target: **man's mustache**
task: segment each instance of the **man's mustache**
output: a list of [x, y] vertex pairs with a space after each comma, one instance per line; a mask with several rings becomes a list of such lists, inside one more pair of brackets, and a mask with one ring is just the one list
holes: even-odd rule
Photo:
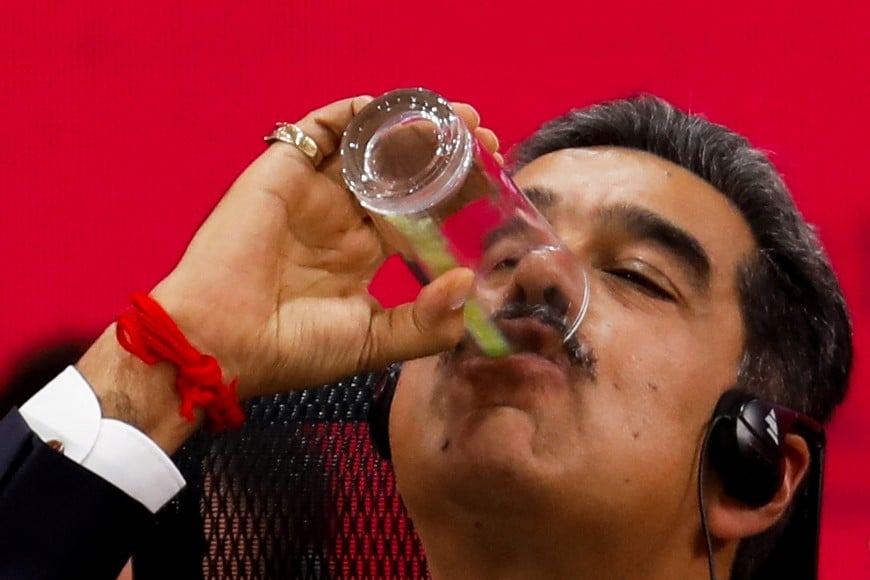
[[[522, 318], [533, 318], [539, 322], [550, 327], [560, 336], [564, 337], [569, 328], [565, 316], [565, 311], [545, 304], [531, 304], [516, 302], [511, 302], [506, 304], [492, 316], [496, 320], [510, 320]], [[577, 370], [590, 381], [595, 381], [597, 374], [597, 358], [594, 351], [580, 332], [576, 332], [562, 342], [562, 347], [567, 356], [571, 368]], [[471, 339], [467, 336], [454, 350], [443, 353], [439, 360], [439, 366], [446, 365], [468, 348]]]
[[[522, 318], [532, 318], [550, 327], [559, 335], [563, 337], [569, 332], [569, 325], [566, 319], [566, 311], [546, 304], [533, 304], [517, 302], [508, 302], [492, 316], [496, 320], [512, 320]], [[596, 357], [593, 350], [583, 338], [582, 334], [578, 331], [570, 335], [567, 339], [563, 340], [563, 347], [569, 359], [571, 366], [581, 370], [591, 378], [596, 377]]]

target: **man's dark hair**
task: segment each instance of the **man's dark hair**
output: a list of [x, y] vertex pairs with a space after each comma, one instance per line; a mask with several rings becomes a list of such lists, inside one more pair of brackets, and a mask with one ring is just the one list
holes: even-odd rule
[[[827, 423], [845, 396], [852, 362], [851, 324], [842, 292], [827, 258], [815, 234], [798, 211], [783, 180], [769, 159], [740, 135], [696, 115], [687, 114], [656, 97], [642, 96], [605, 103], [571, 112], [548, 123], [518, 148], [516, 162], [519, 167], [541, 156], [561, 149], [600, 146], [624, 147], [648, 152], [689, 170], [716, 188], [740, 211], [754, 235], [757, 249], [739, 269], [737, 282], [746, 337], [744, 354], [738, 377], [739, 387]], [[783, 529], [800, 525], [797, 505], [794, 521], [743, 542], [733, 569], [733, 578], [766, 577], [772, 567], [783, 565], [770, 551]], [[780, 568], [776, 577], [793, 577]]]

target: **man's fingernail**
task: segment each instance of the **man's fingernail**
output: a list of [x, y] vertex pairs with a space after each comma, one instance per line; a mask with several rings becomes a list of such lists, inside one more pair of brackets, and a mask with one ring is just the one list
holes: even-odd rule
[[460, 285], [452, 287], [449, 291], [449, 298], [448, 302], [450, 306], [451, 310], [455, 311], [463, 308], [473, 292], [473, 285], [474, 273], [468, 269], [463, 274], [458, 281]]
[[469, 297], [468, 289], [464, 288], [456, 288], [451, 292], [450, 301], [450, 309], [455, 311], [463, 308], [467, 301]]

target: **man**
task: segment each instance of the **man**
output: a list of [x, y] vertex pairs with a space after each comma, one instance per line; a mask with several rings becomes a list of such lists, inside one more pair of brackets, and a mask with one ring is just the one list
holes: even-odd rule
[[[814, 237], [770, 164], [736, 135], [649, 98], [618, 102], [574, 113], [547, 126], [522, 147], [516, 182], [530, 194], [590, 275], [591, 305], [576, 343], [566, 349], [545, 312], [559, 309], [559, 279], [515, 264], [510, 303], [523, 314], [500, 323], [519, 351], [506, 359], [488, 360], [463, 340], [461, 305], [471, 289], [471, 272], [456, 269], [429, 284], [414, 303], [383, 312], [367, 295], [364, 286], [386, 254], [369, 220], [342, 186], [335, 149], [342, 130], [367, 99], [337, 102], [308, 116], [297, 125], [315, 141], [325, 160], [303, 147], [277, 142], [244, 172], [196, 235], [178, 267], [151, 292], [198, 349], [216, 356], [226, 376], [239, 376], [240, 398], [322, 383], [406, 359], [390, 414], [390, 440], [398, 485], [421, 536], [434, 578], [704, 578], [708, 566], [695, 491], [702, 441], [719, 396], [735, 384], [826, 422], [844, 395], [851, 358], [850, 328], [842, 296]], [[7, 576], [28, 566], [33, 575], [115, 574], [148, 515], [177, 488], [151, 471], [141, 475], [154, 485], [141, 486], [86, 464], [94, 451], [85, 451], [84, 470], [29, 437], [28, 425], [46, 440], [63, 431], [50, 419], [50, 393], [31, 408], [0, 423], [17, 447], [0, 451], [0, 517], [19, 526], [19, 536], [3, 536]], [[180, 418], [171, 365], [149, 367], [120, 348], [111, 327], [77, 364], [110, 424], [96, 436], [127, 437], [133, 424], [168, 454], [176, 450], [197, 427]], [[811, 465], [807, 440], [791, 434], [784, 439], [784, 479], [771, 500], [756, 508], [730, 498], [713, 475], [707, 481], [705, 501], [719, 578], [728, 576], [742, 541], [773, 528], [783, 519]], [[469, 107], [456, 108], [490, 151], [498, 144]], [[71, 483], [49, 493], [48, 478], [72, 472]], [[24, 519], [37, 513], [48, 520], [38, 530]], [[163, 487], [157, 498], [140, 488]], [[155, 451], [139, 441], [142, 456]]]
[[[405, 365], [391, 415], [391, 441], [398, 485], [420, 533], [435, 577], [487, 577], [691, 578], [705, 576], [695, 485], [700, 445], [713, 408], [722, 392], [735, 384], [826, 421], [844, 395], [850, 360], [849, 327], [841, 296], [811, 232], [796, 213], [782, 182], [767, 160], [738, 136], [651, 98], [590, 108], [552, 122], [522, 147], [516, 183], [536, 194], [537, 203], [571, 249], [591, 266], [593, 288], [589, 314], [581, 327], [581, 345], [589, 355], [571, 362], [557, 346], [557, 334], [528, 319], [507, 329], [539, 341], [545, 360], [492, 361], [462, 351]], [[783, 516], [807, 467], [803, 442], [792, 439], [786, 459], [786, 479], [773, 501], [753, 510], [716, 489], [707, 500], [712, 535], [718, 539], [718, 577], [727, 577], [741, 539], [765, 532]], [[557, 279], [523, 274], [517, 265], [517, 294], [540, 304]]]

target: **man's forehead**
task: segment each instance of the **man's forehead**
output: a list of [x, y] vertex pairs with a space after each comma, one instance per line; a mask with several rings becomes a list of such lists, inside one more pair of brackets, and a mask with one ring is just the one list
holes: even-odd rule
[[710, 193], [721, 194], [705, 181], [682, 167], [655, 155], [642, 151], [618, 147], [564, 148], [536, 159], [521, 169], [515, 176], [517, 183], [523, 187], [537, 188], [535, 203], [542, 202], [542, 208], [558, 203], [560, 197], [582, 193], [586, 195], [627, 193], [651, 190], [678, 196], [688, 190], [700, 189]]
[[653, 212], [690, 230], [706, 230], [717, 229], [730, 236], [745, 236], [749, 247], [753, 246], [751, 230], [739, 210], [720, 192], [707, 182], [686, 169], [652, 154], [638, 150], [616, 147], [592, 147], [560, 150], [543, 156], [525, 166], [513, 176], [518, 186], [529, 192], [533, 202], [552, 219], [561, 217], [587, 219], [611, 207], [635, 205]]

